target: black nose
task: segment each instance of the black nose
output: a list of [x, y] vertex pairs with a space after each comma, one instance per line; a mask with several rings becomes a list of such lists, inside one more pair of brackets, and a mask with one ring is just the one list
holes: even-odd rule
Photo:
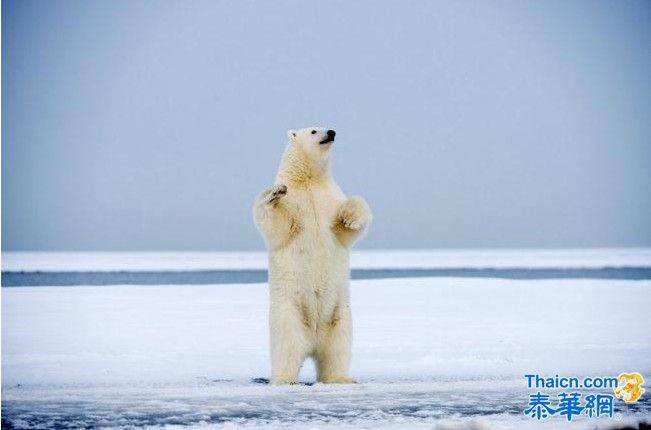
[[328, 130], [327, 133], [328, 136], [332, 138], [334, 138], [336, 134], [337, 133], [333, 130]]

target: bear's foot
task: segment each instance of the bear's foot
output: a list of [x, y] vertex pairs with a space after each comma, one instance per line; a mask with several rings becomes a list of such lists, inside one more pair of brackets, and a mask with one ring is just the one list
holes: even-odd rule
[[320, 382], [326, 384], [354, 384], [358, 382], [354, 379], [350, 377], [343, 375], [341, 376], [324, 377]]
[[281, 376], [277, 377], [273, 377], [271, 380], [271, 384], [274, 385], [293, 385], [298, 384], [298, 378], [296, 377], [286, 377]]

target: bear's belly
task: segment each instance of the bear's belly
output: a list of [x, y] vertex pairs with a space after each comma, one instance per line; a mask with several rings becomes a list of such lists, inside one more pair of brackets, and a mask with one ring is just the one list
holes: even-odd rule
[[348, 304], [349, 260], [348, 250], [340, 245], [331, 231], [312, 232], [304, 230], [289, 245], [269, 253], [269, 279], [272, 307], [288, 306], [296, 311], [305, 327], [311, 330], [318, 331], [320, 327], [330, 324], [337, 318], [337, 310]]

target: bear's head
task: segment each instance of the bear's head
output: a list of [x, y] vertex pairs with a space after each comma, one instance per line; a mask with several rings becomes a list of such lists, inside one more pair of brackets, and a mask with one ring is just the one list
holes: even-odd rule
[[315, 179], [325, 173], [329, 173], [329, 153], [336, 134], [334, 130], [321, 127], [309, 127], [298, 130], [289, 130], [287, 134], [289, 142], [285, 153], [284, 160], [281, 166], [281, 173], [284, 172], [293, 179], [300, 182], [311, 179]]
[[300, 147], [305, 152], [309, 154], [313, 154], [320, 157], [323, 153], [327, 153], [335, 139], [336, 132], [330, 129], [326, 129], [322, 127], [309, 127], [298, 130], [288, 130], [288, 136], [289, 142]]

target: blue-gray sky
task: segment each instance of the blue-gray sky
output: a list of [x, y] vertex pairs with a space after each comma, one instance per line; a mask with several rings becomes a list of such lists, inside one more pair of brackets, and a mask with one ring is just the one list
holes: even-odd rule
[[61, 1], [7, 0], [2, 2], [2, 246], [3, 250], [192, 250], [263, 249], [263, 243], [252, 224], [250, 209], [253, 196], [272, 183], [288, 129], [316, 125], [337, 129], [333, 158], [333, 172], [346, 193], [365, 195], [375, 212], [375, 223], [359, 247], [372, 248], [651, 246], [651, 2], [645, 1], [354, 1]]

